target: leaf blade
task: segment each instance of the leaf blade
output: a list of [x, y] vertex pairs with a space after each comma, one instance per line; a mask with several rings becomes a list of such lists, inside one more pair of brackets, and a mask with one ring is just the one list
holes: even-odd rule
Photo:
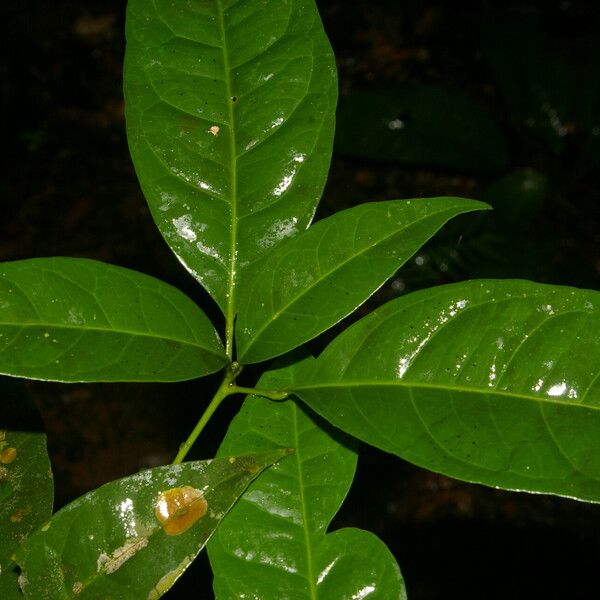
[[[333, 600], [360, 596], [360, 590], [367, 590], [376, 598], [405, 598], [402, 578], [394, 559], [381, 541], [364, 531], [345, 529], [326, 534], [328, 525], [340, 506], [351, 484], [356, 464], [356, 453], [345, 438], [293, 401], [274, 402], [255, 396], [249, 396], [231, 425], [219, 452], [226, 454], [237, 449], [255, 447], [267, 450], [284, 441], [296, 447], [295, 455], [260, 477], [234, 507], [207, 547], [215, 575], [214, 588], [218, 600], [257, 596], [266, 600], [284, 597]], [[266, 373], [260, 384], [269, 387], [290, 384], [294, 377], [294, 367]]]
[[[23, 572], [25, 596], [42, 600], [75, 596], [86, 600], [113, 597], [133, 600], [140, 597], [159, 598], [192, 562], [225, 514], [251, 481], [263, 470], [287, 454], [285, 449], [268, 453], [185, 463], [152, 469], [107, 484], [89, 493], [63, 508], [19, 549], [16, 559]], [[165, 509], [163, 495], [176, 491], [174, 502]], [[183, 501], [180, 490], [193, 490], [195, 494]], [[200, 499], [204, 501], [204, 512], [192, 512]]]
[[270, 6], [258, 1], [245, 2], [189, 4], [174, 11], [170, 3], [161, 0], [151, 4], [138, 0], [128, 3], [127, 49], [125, 69], [125, 88], [128, 137], [136, 170], [155, 220], [164, 238], [192, 275], [210, 292], [230, 321], [235, 313], [235, 286], [242, 270], [282, 239], [308, 226], [323, 188], [330, 159], [333, 134], [333, 122], [337, 91], [334, 58], [313, 0], [295, 0]]
[[221, 342], [208, 318], [189, 298], [168, 284], [134, 271], [87, 259], [45, 258], [0, 264], [0, 372], [7, 375], [66, 382], [81, 381], [174, 381], [202, 376], [220, 369], [227, 361]]
[[364, 204], [338, 213], [313, 225], [309, 230], [286, 242], [277, 252], [271, 253], [247, 272], [249, 291], [242, 300], [236, 326], [238, 358], [241, 362], [258, 362], [284, 353], [320, 334], [352, 312], [373, 293], [451, 218], [463, 213], [489, 208], [478, 201], [455, 198], [431, 198], [418, 200], [392, 201]]
[[483, 280], [445, 286], [412, 294], [389, 303], [342, 334], [322, 353], [313, 369], [304, 373], [308, 383], [293, 390], [312, 408], [346, 432], [416, 464], [464, 480], [510, 489], [557, 494], [592, 501], [600, 501], [600, 463], [597, 459], [600, 397], [597, 335], [600, 328], [600, 298], [596, 292], [536, 284], [524, 281]]
[[0, 597], [12, 600], [22, 597], [19, 590], [17, 574], [14, 570], [15, 565], [11, 558], [16, 550], [35, 530], [51, 516], [53, 503], [53, 478], [46, 446], [46, 437], [42, 430], [40, 417], [32, 401], [23, 389], [22, 382], [0, 377], [0, 394], [2, 398], [2, 414], [0, 414]]

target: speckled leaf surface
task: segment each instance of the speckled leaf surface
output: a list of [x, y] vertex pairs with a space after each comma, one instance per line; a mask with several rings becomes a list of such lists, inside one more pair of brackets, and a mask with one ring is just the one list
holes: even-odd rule
[[7, 600], [21, 598], [17, 582], [17, 577], [11, 557], [17, 549], [30, 535], [36, 529], [51, 516], [53, 503], [53, 479], [46, 444], [46, 436], [38, 430], [39, 418], [37, 414], [31, 419], [31, 413], [36, 411], [33, 404], [21, 388], [21, 382], [0, 377], [0, 404], [2, 408], [0, 416], [0, 599]]
[[[231, 425], [218, 453], [227, 454], [252, 448], [268, 450], [284, 444], [295, 447], [297, 453], [264, 473], [255, 481], [228, 515], [207, 546], [214, 573], [214, 589], [217, 600], [237, 600], [241, 598], [259, 598], [263, 600], [295, 599], [349, 600], [353, 598], [374, 598], [396, 600], [405, 598], [404, 585], [397, 563], [383, 543], [372, 534], [356, 529], [343, 529], [327, 534], [328, 526], [347, 493], [353, 479], [356, 463], [356, 452], [348, 445], [351, 441], [293, 400], [276, 402], [249, 395]], [[293, 377], [292, 368], [265, 374], [259, 383], [259, 387], [290, 385]]]
[[54, 600], [58, 598], [77, 598], [83, 600], [121, 600], [156, 599], [168, 590], [201, 550], [221, 520], [248, 485], [261, 471], [288, 454], [288, 450], [279, 449], [259, 454], [185, 463], [151, 469], [105, 485], [81, 497], [58, 512], [18, 551], [16, 559], [23, 572], [22, 587], [26, 598], [38, 600]]
[[240, 362], [252, 363], [278, 356], [315, 337], [349, 314], [367, 299], [432, 236], [450, 219], [462, 213], [489, 208], [481, 202], [458, 198], [430, 198], [413, 200], [401, 200], [364, 204], [335, 214], [313, 225], [305, 232], [284, 243], [279, 249], [254, 265], [246, 274], [248, 292], [240, 302], [240, 309], [236, 324], [237, 355]]
[[0, 374], [64, 382], [87, 381], [175, 381], [199, 377], [219, 370], [227, 361], [220, 339], [206, 315], [186, 296], [168, 284], [134, 271], [87, 259], [48, 258], [18, 261], [0, 264]]
[[133, 161], [156, 223], [168, 244], [195, 278], [208, 290], [232, 322], [235, 311], [236, 284], [243, 269], [283, 239], [305, 228], [311, 220], [325, 182], [330, 159], [337, 88], [335, 61], [313, 0], [213, 0], [172, 2], [168, 0], [129, 0], [127, 18], [127, 47], [125, 67], [125, 90], [128, 137]]
[[510, 280], [481, 280], [433, 288], [394, 300], [352, 326], [331, 343], [312, 366], [303, 373], [304, 381], [293, 389], [311, 407], [341, 429], [365, 441], [423, 467], [461, 479], [504, 488], [557, 494], [592, 501], [600, 501], [600, 294], [596, 292]]

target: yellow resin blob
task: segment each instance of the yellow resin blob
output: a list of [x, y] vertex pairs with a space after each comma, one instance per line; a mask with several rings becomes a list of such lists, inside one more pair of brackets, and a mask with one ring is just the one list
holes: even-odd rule
[[190, 486], [172, 488], [160, 493], [155, 506], [155, 513], [156, 517], [162, 525], [166, 534], [172, 536], [181, 534], [192, 526], [195, 522], [206, 514], [208, 505], [202, 493], [198, 490]]

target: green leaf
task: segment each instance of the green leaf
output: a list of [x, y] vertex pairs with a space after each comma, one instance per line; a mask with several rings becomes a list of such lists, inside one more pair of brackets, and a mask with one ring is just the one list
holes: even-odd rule
[[478, 201], [455, 198], [432, 198], [364, 204], [338, 213], [317, 223], [306, 232], [290, 240], [257, 264], [247, 274], [248, 294], [240, 301], [240, 310], [236, 324], [237, 359], [248, 364], [280, 355], [325, 331], [359, 306], [452, 217], [467, 212], [489, 208]]
[[[343, 529], [326, 534], [329, 524], [345, 497], [353, 479], [356, 463], [356, 452], [348, 445], [350, 441], [293, 400], [276, 402], [249, 395], [231, 425], [219, 452], [225, 454], [255, 448], [266, 450], [278, 447], [281, 443], [296, 447], [295, 455], [266, 472], [257, 479], [232, 510], [208, 545], [209, 557], [215, 574], [214, 587], [217, 600], [236, 600], [240, 598], [254, 598], [278, 600], [282, 598], [337, 600], [366, 597], [397, 600], [405, 597], [403, 581], [396, 562], [383, 543], [373, 535], [356, 529]], [[293, 372], [290, 368], [275, 372], [269, 372], [262, 377], [260, 384], [268, 387], [292, 384]]]
[[13, 554], [29, 535], [51, 516], [53, 501], [53, 479], [49, 459], [46, 448], [46, 435], [40, 431], [41, 422], [34, 405], [22, 388], [21, 382], [0, 377], [0, 394], [2, 410], [0, 417], [0, 598], [7, 600], [21, 598], [17, 582], [17, 575], [14, 571], [15, 564], [10, 560]]
[[495, 173], [505, 168], [508, 162], [508, 152], [506, 139], [498, 126], [479, 106], [457, 91], [437, 86], [417, 86], [401, 88], [384, 92], [353, 92], [340, 98], [335, 145], [336, 151], [342, 154], [380, 161], [393, 161], [407, 164], [434, 166], [480, 173]]
[[26, 597], [38, 600], [75, 597], [82, 600], [117, 598], [121, 600], [156, 599], [166, 592], [202, 549], [223, 517], [252, 480], [264, 469], [288, 454], [289, 450], [278, 449], [266, 453], [193, 462], [150, 469], [103, 486], [83, 496], [61, 510], [23, 545], [15, 557], [22, 570], [22, 587]]
[[308, 226], [325, 183], [331, 153], [337, 86], [334, 58], [313, 0], [287, 0], [283, 2], [245, 1], [184, 2], [132, 0], [128, 3], [125, 90], [128, 137], [134, 164], [156, 223], [168, 244], [193, 276], [209, 291], [232, 323], [236, 308], [235, 287], [244, 268], [285, 238]]
[[313, 365], [303, 373], [305, 383], [291, 387], [307, 404], [339, 428], [371, 444], [421, 466], [458, 478], [503, 488], [550, 493], [600, 502], [600, 293], [522, 281], [484, 280], [439, 287], [411, 294], [392, 301], [348, 329], [330, 344]]
[[86, 259], [46, 258], [0, 263], [0, 374], [64, 382], [87, 381], [176, 381], [198, 377], [217, 371], [226, 364], [227, 360], [217, 334], [207, 317], [191, 300], [170, 285], [134, 271]]

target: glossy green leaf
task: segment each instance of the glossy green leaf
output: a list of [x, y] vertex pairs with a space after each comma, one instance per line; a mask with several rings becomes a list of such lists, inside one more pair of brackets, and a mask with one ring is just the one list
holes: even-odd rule
[[336, 151], [342, 154], [381, 161], [393, 161], [407, 164], [443, 167], [481, 173], [494, 173], [504, 169], [508, 161], [507, 142], [499, 126], [479, 106], [457, 91], [437, 86], [417, 86], [401, 88], [384, 92], [367, 92], [357, 91], [341, 97], [337, 117], [337, 125], [335, 145]]
[[69, 598], [106, 600], [112, 598], [121, 600], [156, 599], [168, 590], [201, 550], [221, 520], [248, 485], [261, 471], [288, 454], [289, 450], [280, 449], [260, 454], [185, 463], [151, 469], [105, 485], [83, 496], [56, 513], [17, 553], [16, 560], [22, 570], [22, 587], [26, 597], [38, 600]]
[[248, 273], [247, 287], [249, 291], [240, 302], [240, 310], [236, 324], [236, 337], [238, 360], [248, 363], [256, 362], [280, 355], [325, 331], [359, 306], [452, 217], [467, 212], [489, 208], [481, 202], [457, 198], [433, 198], [364, 204], [338, 213], [313, 225], [308, 231], [290, 240], [257, 264]]
[[305, 381], [292, 389], [311, 407], [341, 429], [365, 441], [423, 467], [461, 479], [504, 488], [556, 494], [600, 502], [600, 292], [506, 280], [481, 280], [434, 288], [410, 294], [387, 304], [339, 335], [319, 357], [314, 366], [303, 373]]
[[165, 239], [193, 276], [210, 292], [232, 323], [236, 308], [235, 287], [243, 269], [279, 242], [308, 226], [325, 183], [331, 152], [337, 85], [334, 58], [313, 0], [288, 0], [268, 3], [263, 0], [192, 2], [132, 0], [128, 1], [125, 88], [128, 138], [136, 170], [155, 220]]
[[[383, 543], [372, 534], [357, 529], [343, 529], [326, 534], [327, 527], [344, 499], [353, 479], [356, 463], [356, 452], [348, 445], [350, 441], [293, 400], [276, 402], [249, 395], [231, 425], [219, 451], [224, 454], [255, 448], [266, 450], [279, 447], [281, 443], [296, 447], [295, 455], [273, 467], [254, 482], [232, 510], [208, 545], [209, 557], [215, 574], [214, 589], [217, 600], [237, 600], [241, 598], [312, 600], [344, 600], [352, 598], [376, 598], [394, 600], [405, 598], [404, 584], [396, 562]], [[289, 368], [265, 374], [259, 384], [268, 387], [292, 384], [293, 371]]]
[[22, 388], [21, 382], [5, 378], [0, 378], [0, 584], [0, 599], [7, 600], [22, 598], [17, 581], [17, 574], [14, 569], [16, 565], [10, 560], [13, 554], [29, 535], [51, 516], [53, 501], [53, 479], [46, 447], [46, 436], [41, 430], [41, 422], [33, 403]]
[[219, 370], [227, 361], [220, 339], [207, 317], [190, 299], [168, 284], [134, 271], [86, 259], [49, 258], [0, 263], [0, 374], [66, 382], [83, 381], [174, 381], [195, 378]]

